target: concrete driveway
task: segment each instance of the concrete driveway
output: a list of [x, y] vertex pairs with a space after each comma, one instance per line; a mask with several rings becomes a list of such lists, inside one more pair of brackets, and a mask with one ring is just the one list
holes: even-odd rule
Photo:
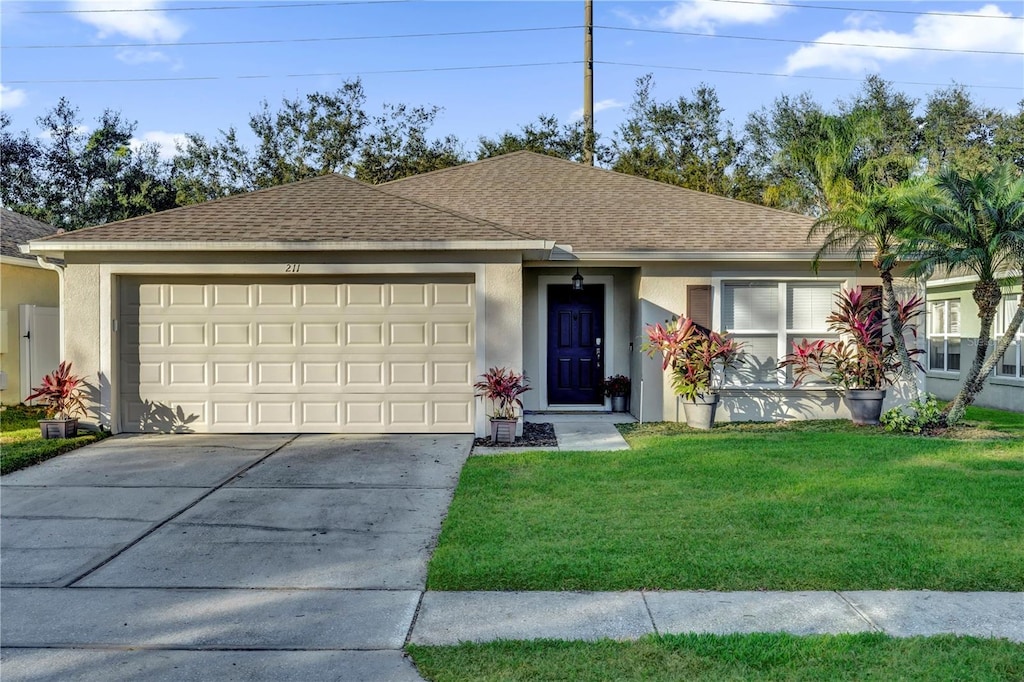
[[426, 565], [471, 442], [471, 436], [232, 436], [158, 435], [113, 438], [0, 479], [0, 580], [3, 610], [0, 634], [4, 680], [220, 679], [225, 680], [419, 680], [419, 676], [402, 654], [425, 585]]

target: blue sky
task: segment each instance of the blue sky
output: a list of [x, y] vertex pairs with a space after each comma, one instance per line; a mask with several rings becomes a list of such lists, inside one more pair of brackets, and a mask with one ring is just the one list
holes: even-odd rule
[[[248, 116], [264, 98], [272, 102], [338, 86], [345, 78], [361, 75], [373, 114], [384, 101], [443, 106], [434, 134], [456, 133], [472, 153], [477, 137], [515, 128], [544, 112], [569, 121], [582, 103], [583, 2], [331, 2], [309, 7], [311, 0], [121, 1], [21, 2], [3, 1], [0, 105], [12, 117], [15, 130], [38, 130], [34, 120], [64, 96], [79, 107], [87, 125], [107, 107], [138, 123], [138, 137], [173, 147], [174, 137], [189, 130], [210, 136], [233, 124], [245, 130]], [[748, 115], [782, 93], [812, 92], [823, 104], [852, 95], [865, 75], [876, 72], [909, 94], [922, 99], [936, 87], [912, 83], [969, 84], [980, 102], [1011, 111], [1024, 96], [1024, 1], [988, 2], [813, 0], [687, 0], [680, 2], [594, 2], [596, 126], [609, 137], [622, 120], [638, 77], [653, 72], [658, 100], [687, 94], [703, 81], [714, 86], [738, 130]], [[432, 34], [522, 28], [554, 28], [546, 31], [265, 44], [186, 45], [190, 43]], [[548, 65], [466, 70], [437, 69], [538, 63]]]

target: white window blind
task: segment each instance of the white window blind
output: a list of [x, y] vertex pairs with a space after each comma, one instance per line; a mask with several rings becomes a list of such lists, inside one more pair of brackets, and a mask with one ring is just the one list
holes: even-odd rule
[[775, 330], [778, 326], [778, 285], [774, 283], [735, 283], [724, 285], [722, 308], [723, 312], [723, 321], [722, 328], [729, 331], [744, 330]]
[[835, 299], [835, 295], [839, 290], [838, 284], [827, 284], [812, 283], [808, 284], [788, 284], [787, 289], [787, 330], [804, 331], [826, 332], [828, 326], [826, 320], [832, 311]]

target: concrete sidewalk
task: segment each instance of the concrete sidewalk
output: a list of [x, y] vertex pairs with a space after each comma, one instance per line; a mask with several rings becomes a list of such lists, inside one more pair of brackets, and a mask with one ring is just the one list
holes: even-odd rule
[[419, 644], [439, 645], [507, 639], [522, 640], [545, 638], [568, 640], [633, 639], [647, 634], [784, 632], [799, 635], [880, 632], [897, 637], [925, 636], [949, 633], [1024, 642], [1024, 593], [897, 591], [805, 592], [684, 592], [636, 591], [620, 592], [425, 592], [410, 641]]
[[552, 423], [558, 443], [555, 447], [526, 446], [522, 447], [499, 447], [477, 446], [473, 448], [473, 455], [509, 454], [539, 451], [601, 451], [628, 450], [630, 447], [614, 425], [620, 423], [631, 423], [637, 420], [629, 413], [533, 413], [524, 415], [524, 422], [541, 423]]

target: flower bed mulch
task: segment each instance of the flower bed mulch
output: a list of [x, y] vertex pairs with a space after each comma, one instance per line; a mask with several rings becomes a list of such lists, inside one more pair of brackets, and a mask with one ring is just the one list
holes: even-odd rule
[[523, 426], [523, 435], [516, 438], [513, 443], [492, 443], [490, 436], [474, 439], [474, 446], [487, 447], [557, 447], [558, 444], [553, 425], [549, 423], [539, 423], [525, 422]]

